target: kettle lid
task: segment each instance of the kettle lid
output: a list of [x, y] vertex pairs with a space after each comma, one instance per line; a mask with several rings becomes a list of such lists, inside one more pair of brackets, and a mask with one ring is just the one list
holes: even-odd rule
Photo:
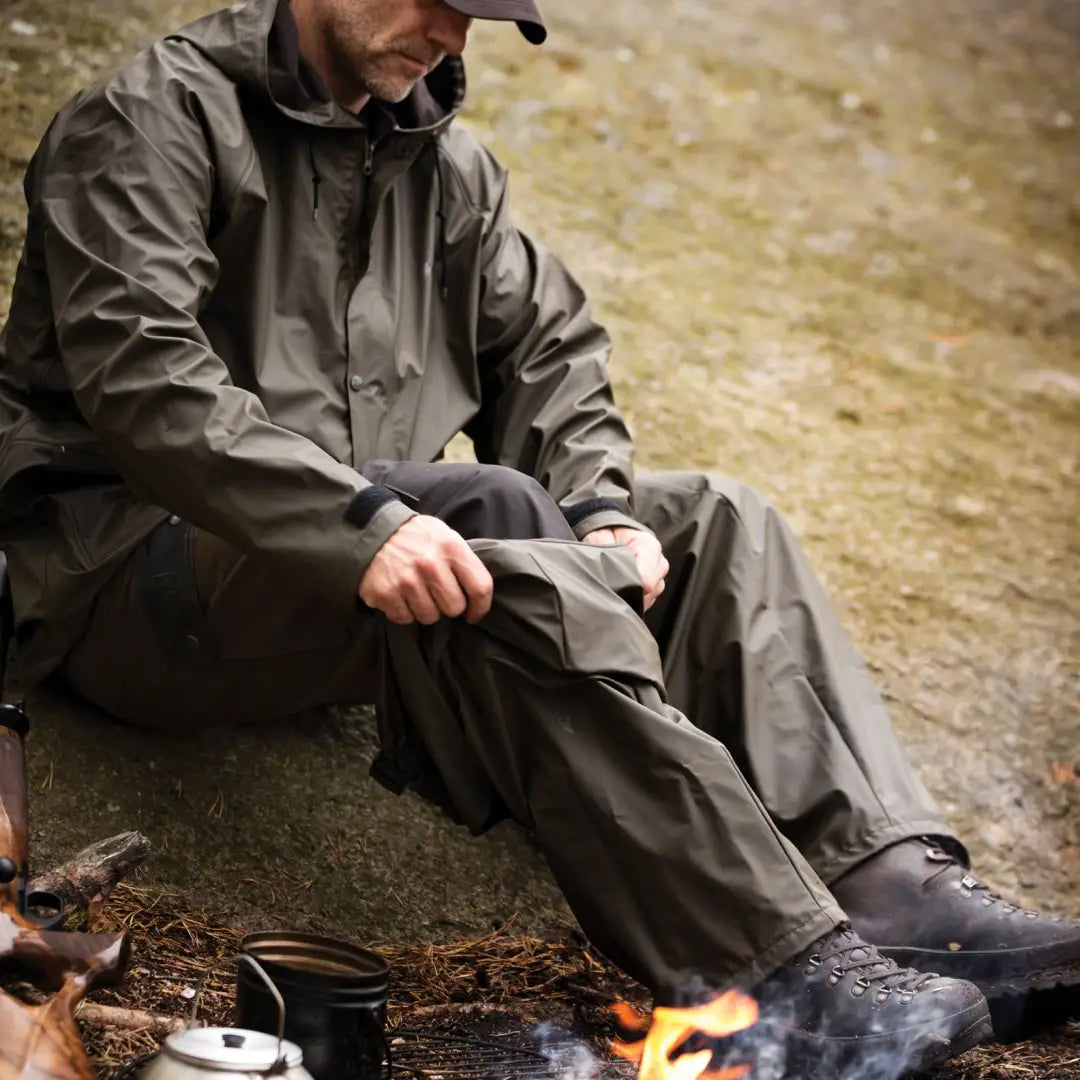
[[[165, 1041], [163, 1052], [171, 1056], [208, 1069], [243, 1071], [269, 1071], [279, 1060], [279, 1040], [277, 1036], [255, 1031], [233, 1028], [192, 1028], [170, 1035]], [[287, 1067], [292, 1068], [302, 1063], [302, 1050], [294, 1043], [282, 1039], [280, 1046], [280, 1055]]]

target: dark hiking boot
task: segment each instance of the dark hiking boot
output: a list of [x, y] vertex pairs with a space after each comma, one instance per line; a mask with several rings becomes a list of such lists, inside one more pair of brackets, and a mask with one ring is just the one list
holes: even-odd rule
[[858, 931], [897, 961], [975, 983], [988, 999], [999, 1039], [1015, 1039], [1080, 1015], [1080, 924], [1023, 909], [1000, 898], [950, 854], [928, 839], [914, 839], [895, 844], [860, 864], [830, 887]]
[[748, 1063], [753, 1066], [747, 1080], [774, 1080], [779, 1077], [811, 1076], [817, 1078], [857, 1076], [862, 1080], [890, 1080], [937, 1064], [984, 1041], [993, 1034], [985, 998], [972, 984], [898, 967], [845, 924], [820, 939], [751, 991], [762, 1009], [758, 1024], [732, 1039], [732, 1047], [724, 1054], [724, 1064]]

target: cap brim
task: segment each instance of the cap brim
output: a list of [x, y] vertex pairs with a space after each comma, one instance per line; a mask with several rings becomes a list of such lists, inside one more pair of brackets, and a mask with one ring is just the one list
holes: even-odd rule
[[502, 21], [515, 21], [524, 37], [532, 44], [541, 44], [546, 40], [547, 32], [540, 13], [533, 0], [445, 0], [449, 5], [460, 12], [475, 18]]

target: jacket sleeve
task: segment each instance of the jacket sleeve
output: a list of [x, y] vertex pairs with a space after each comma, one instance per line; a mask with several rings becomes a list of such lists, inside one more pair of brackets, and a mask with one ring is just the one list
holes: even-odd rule
[[477, 352], [481, 379], [482, 409], [466, 431], [473, 439], [479, 460], [511, 466], [536, 478], [555, 499], [578, 537], [596, 528], [618, 526], [644, 528], [632, 518], [632, 440], [614, 402], [607, 371], [611, 342], [606, 332], [592, 319], [583, 289], [553, 254], [521, 232], [510, 219], [505, 172], [485, 150], [477, 146], [478, 189], [483, 195], [485, 227], [481, 250]]
[[331, 603], [354, 605], [357, 586], [374, 552], [413, 511], [303, 436], [272, 423], [258, 397], [236, 384], [199, 325], [199, 308], [214, 286], [219, 268], [207, 239], [215, 194], [212, 161], [195, 105], [188, 106], [180, 92], [151, 99], [113, 88], [84, 101], [54, 139], [42, 168], [40, 212], [44, 215], [44, 250], [59, 351], [78, 408], [129, 485], [140, 496], [229, 541], [240, 550], [265, 554], [300, 576]]

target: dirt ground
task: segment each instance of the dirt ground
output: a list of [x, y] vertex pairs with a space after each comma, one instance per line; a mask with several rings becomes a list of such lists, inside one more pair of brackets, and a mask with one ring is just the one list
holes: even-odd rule
[[[532, 50], [508, 27], [478, 25], [468, 54], [472, 94], [466, 118], [512, 168], [518, 218], [575, 267], [618, 343], [612, 371], [647, 467], [693, 466], [736, 475], [767, 491], [790, 516], [884, 688], [905, 742], [988, 878], [1026, 903], [1080, 915], [1080, 495], [1080, 4], [1062, 0], [608, 0], [603, 4], [543, 0], [552, 32], [546, 47]], [[173, 741], [126, 733], [53, 694], [30, 698], [39, 722], [31, 753], [35, 849], [43, 862], [120, 828], [142, 827], [156, 844], [146, 880], [230, 904], [244, 922], [279, 920], [400, 940], [481, 930], [516, 910], [530, 929], [566, 924], [567, 914], [534, 851], [513, 829], [473, 842], [414, 800], [395, 800], [361, 779], [371, 742], [365, 717], [305, 718], [261, 732], [214, 733]], [[18, 180], [52, 112], [65, 97], [156, 33], [215, 5], [191, 0], [0, 0], [0, 318], [5, 310], [25, 220]]]

